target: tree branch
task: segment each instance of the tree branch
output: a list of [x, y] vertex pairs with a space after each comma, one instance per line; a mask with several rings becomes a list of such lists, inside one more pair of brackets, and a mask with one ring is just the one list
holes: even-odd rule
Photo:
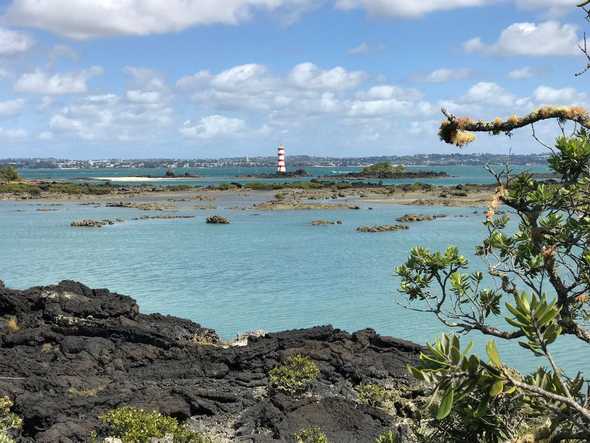
[[551, 119], [566, 120], [572, 121], [585, 128], [590, 129], [590, 116], [586, 110], [581, 107], [574, 106], [570, 107], [543, 107], [527, 115], [520, 117], [514, 115], [505, 120], [498, 118], [491, 122], [477, 121], [463, 117], [459, 118], [449, 113], [443, 107], [442, 112], [446, 118], [440, 125], [439, 133], [440, 139], [449, 144], [454, 144], [461, 147], [475, 140], [475, 136], [470, 132], [487, 132], [495, 135], [502, 133], [508, 134], [515, 129], [521, 128], [539, 121]]
[[590, 423], [590, 410], [584, 408], [574, 400], [570, 398], [544, 390], [545, 389], [519, 381], [507, 374], [506, 374], [511, 383], [517, 387], [543, 398], [559, 402], [568, 406], [575, 410], [583, 417], [584, 421]]

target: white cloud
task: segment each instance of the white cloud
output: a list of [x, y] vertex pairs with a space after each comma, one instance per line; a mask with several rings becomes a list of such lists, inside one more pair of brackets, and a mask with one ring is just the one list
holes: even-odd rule
[[13, 99], [15, 100], [0, 101], [0, 116], [10, 116], [15, 115], [20, 113], [24, 107], [25, 101], [22, 99]]
[[85, 100], [91, 103], [100, 103], [105, 104], [112, 105], [116, 104], [119, 100], [118, 96], [114, 94], [103, 94], [99, 95], [91, 95], [86, 97]]
[[517, 100], [516, 97], [497, 84], [492, 82], [479, 82], [471, 87], [463, 98], [463, 102], [485, 105], [492, 105], [506, 107], [511, 107], [515, 105]]
[[454, 113], [459, 113], [467, 115], [487, 115], [493, 112], [512, 112], [523, 111], [530, 108], [532, 104], [531, 99], [527, 97], [520, 97], [516, 96], [499, 85], [493, 82], [478, 82], [469, 88], [469, 90], [461, 97], [441, 101], [440, 106]]
[[237, 66], [222, 72], [214, 77], [211, 81], [212, 86], [218, 89], [228, 91], [247, 90], [258, 90], [263, 89], [268, 86], [269, 80], [265, 75], [268, 72], [265, 66], [257, 64], [247, 64]]
[[425, 76], [420, 79], [425, 82], [434, 83], [443, 83], [456, 80], [463, 80], [470, 77], [472, 75], [472, 71], [466, 68], [454, 69], [445, 68], [441, 68], [431, 72]]
[[576, 55], [579, 51], [577, 46], [579, 41], [576, 25], [562, 24], [555, 21], [548, 21], [537, 24], [526, 22], [512, 24], [502, 31], [497, 42], [490, 44], [484, 44], [478, 36], [464, 43], [464, 49], [468, 52], [480, 52], [501, 55], [540, 56], [559, 56]]
[[147, 68], [131, 66], [126, 66], [123, 71], [132, 78], [134, 85], [135, 85], [143, 89], [156, 90], [162, 90], [166, 89], [166, 83], [161, 74], [154, 70]]
[[202, 70], [194, 74], [182, 77], [176, 83], [176, 87], [182, 90], [189, 90], [194, 89], [207, 83], [212, 79], [212, 75], [206, 70]]
[[581, 0], [516, 0], [516, 5], [521, 8], [526, 9], [539, 9], [546, 12], [550, 15], [561, 15], [567, 12], [568, 10], [573, 11], [576, 6]]
[[50, 121], [50, 127], [53, 129], [67, 131], [73, 131], [78, 132], [83, 129], [83, 125], [81, 121], [75, 119], [69, 118], [61, 114], [57, 114], [52, 117]]
[[300, 64], [294, 67], [289, 76], [290, 81], [299, 88], [305, 89], [343, 90], [357, 86], [365, 77], [364, 73], [360, 71], [348, 71], [341, 67], [336, 67], [329, 70], [322, 70], [315, 65], [309, 62]]
[[101, 75], [103, 71], [101, 67], [96, 66], [76, 73], [49, 74], [39, 69], [31, 73], [22, 74], [14, 86], [15, 90], [19, 92], [36, 93], [40, 94], [53, 95], [83, 93], [87, 91], [87, 81], [94, 76]]
[[432, 12], [470, 7], [482, 6], [486, 4], [492, 3], [491, 0], [391, 0], [336, 0], [336, 7], [343, 10], [347, 10], [359, 8], [365, 9], [372, 15], [410, 18], [419, 17]]
[[225, 24], [234, 25], [249, 19], [256, 9], [285, 12], [288, 18], [314, 5], [311, 0], [179, 0], [153, 1], [122, 0], [13, 0], [7, 11], [6, 17], [12, 23], [39, 28], [77, 39], [118, 35], [144, 35], [177, 32], [196, 25]]
[[370, 51], [370, 47], [367, 42], [363, 42], [357, 46], [350, 49], [349, 49], [348, 53], [352, 55], [364, 55], [369, 53]]
[[536, 75], [536, 71], [532, 68], [527, 66], [528, 67], [524, 67], [510, 71], [508, 75], [510, 79], [518, 80], [522, 80], [534, 77]]
[[0, 55], [4, 56], [17, 54], [28, 51], [33, 45], [33, 39], [26, 34], [20, 32], [14, 31], [0, 27]]
[[217, 137], [224, 137], [234, 135], [243, 131], [246, 129], [246, 124], [242, 119], [226, 117], [221, 115], [211, 115], [201, 118], [198, 123], [193, 123], [190, 121], [186, 121], [180, 131], [184, 136], [191, 138], [209, 139]]
[[404, 89], [394, 85], [384, 85], [372, 86], [368, 91], [356, 93], [356, 99], [348, 103], [348, 115], [352, 117], [374, 117], [402, 115], [404, 116], [417, 115], [426, 115], [430, 114], [434, 111], [432, 106], [429, 102], [422, 100], [422, 94], [418, 91], [414, 89]]
[[22, 129], [2, 128], [0, 126], [0, 138], [14, 140], [18, 140], [23, 139], [28, 137], [28, 133], [26, 130]]
[[580, 93], [573, 88], [564, 88], [558, 89], [546, 86], [539, 86], [534, 92], [534, 99], [541, 104], [577, 105], [584, 104], [588, 97], [586, 93]]
[[53, 140], [54, 136], [54, 135], [52, 132], [48, 131], [44, 131], [40, 133], [39, 134], [38, 136], [39, 140], [50, 141], [48, 140]]
[[128, 90], [126, 95], [128, 100], [135, 103], [149, 104], [153, 104], [161, 102], [161, 96], [159, 92], [155, 91]]

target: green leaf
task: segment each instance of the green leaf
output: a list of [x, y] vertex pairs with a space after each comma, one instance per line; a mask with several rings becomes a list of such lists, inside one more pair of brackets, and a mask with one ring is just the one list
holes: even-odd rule
[[489, 392], [490, 396], [495, 397], [497, 396], [503, 392], [504, 385], [504, 381], [500, 380], [496, 381], [491, 387]]
[[491, 340], [487, 343], [486, 347], [486, 351], [490, 361], [494, 366], [499, 367], [502, 365], [500, 357], [496, 346], [495, 341]]
[[438, 408], [436, 418], [437, 420], [441, 420], [447, 417], [450, 413], [452, 409], [454, 401], [454, 389], [450, 387], [443, 397], [441, 402]]

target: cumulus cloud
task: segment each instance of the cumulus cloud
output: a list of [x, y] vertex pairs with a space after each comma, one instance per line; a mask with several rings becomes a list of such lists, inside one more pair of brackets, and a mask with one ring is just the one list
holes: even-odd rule
[[103, 73], [102, 67], [97, 66], [75, 73], [63, 73], [49, 74], [39, 69], [35, 70], [34, 72], [22, 74], [15, 84], [14, 89], [19, 92], [35, 93], [39, 94], [52, 95], [73, 94], [86, 92], [88, 88], [87, 84], [88, 80]]
[[469, 52], [478, 52], [501, 55], [534, 56], [557, 56], [578, 55], [578, 40], [577, 27], [569, 24], [561, 24], [555, 21], [547, 21], [538, 24], [526, 22], [513, 24], [504, 29], [495, 43], [489, 44], [483, 43], [480, 37], [476, 37], [464, 43], [464, 51]]
[[463, 80], [469, 78], [472, 74], [472, 70], [465, 68], [453, 69], [445, 68], [441, 68], [435, 70], [424, 76], [419, 76], [418, 80], [431, 83], [443, 83], [451, 81], [459, 80]]
[[4, 128], [0, 127], [0, 138], [5, 139], [14, 140], [18, 140], [23, 139], [28, 137], [28, 133], [26, 130], [18, 128]]
[[515, 80], [522, 80], [531, 78], [535, 76], [536, 75], [536, 71], [532, 68], [528, 66], [516, 69], [509, 72], [508, 77]]
[[15, 100], [0, 101], [0, 116], [12, 116], [20, 113], [24, 107], [25, 103], [24, 99], [13, 99]]
[[135, 103], [149, 104], [153, 104], [161, 102], [161, 96], [159, 92], [155, 91], [128, 90], [126, 94], [128, 100]]
[[212, 75], [206, 70], [202, 70], [194, 74], [185, 76], [179, 79], [176, 83], [176, 87], [182, 90], [190, 90], [206, 84], [212, 79]]
[[198, 122], [194, 123], [190, 121], [186, 121], [180, 130], [181, 134], [187, 137], [192, 138], [209, 139], [217, 137], [225, 137], [238, 134], [246, 129], [246, 123], [241, 119], [228, 117], [221, 115], [210, 115], [200, 119]]
[[456, 9], [460, 8], [482, 6], [486, 4], [492, 3], [491, 0], [421, 0], [417, 1], [399, 0], [336, 0], [336, 7], [343, 10], [347, 10], [361, 8], [366, 9], [369, 13], [373, 15], [409, 18], [419, 17], [432, 12]]
[[365, 78], [365, 74], [360, 71], [348, 71], [341, 67], [337, 67], [327, 70], [322, 70], [312, 63], [301, 63], [294, 67], [289, 76], [290, 81], [299, 88], [306, 89], [316, 89], [341, 90], [351, 88], [356, 86]]
[[0, 55], [4, 56], [17, 54], [28, 51], [32, 47], [34, 42], [32, 38], [26, 34], [19, 32], [0, 27]]
[[516, 5], [521, 8], [526, 9], [538, 9], [546, 12], [550, 15], [561, 15], [565, 13], [569, 10], [570, 11], [574, 10], [574, 9], [580, 0], [516, 0]]
[[576, 89], [570, 87], [558, 89], [547, 86], [538, 86], [534, 92], [534, 99], [541, 104], [549, 104], [556, 105], [554, 104], [567, 105], [580, 105], [585, 104], [588, 98], [587, 94], [578, 92]]
[[468, 115], [480, 115], [483, 113], [487, 115], [493, 112], [515, 112], [518, 110], [525, 110], [531, 107], [532, 102], [529, 97], [519, 97], [515, 95], [496, 83], [492, 82], [478, 82], [470, 87], [465, 94], [457, 98], [453, 98], [441, 101], [440, 105], [454, 113], [458, 113]]
[[7, 10], [6, 17], [11, 23], [43, 29], [75, 39], [121, 35], [144, 35], [177, 32], [193, 26], [215, 24], [225, 24], [234, 25], [249, 19], [255, 10], [280, 11], [288, 17], [296, 17], [298, 13], [312, 7], [314, 2], [310, 0], [223, 0], [177, 0], [155, 1], [119, 0], [115, 1], [93, 0], [14, 0]]
[[356, 94], [356, 99], [348, 103], [348, 115], [352, 117], [376, 117], [400, 115], [406, 116], [419, 115], [421, 114], [426, 115], [433, 113], [434, 109], [429, 102], [422, 100], [422, 93], [413, 89], [406, 89], [393, 85], [384, 84], [371, 87], [368, 91], [360, 92]]

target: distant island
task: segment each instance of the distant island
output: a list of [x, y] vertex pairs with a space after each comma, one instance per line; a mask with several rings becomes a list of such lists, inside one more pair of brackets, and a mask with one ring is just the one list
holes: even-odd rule
[[359, 172], [351, 172], [337, 175], [332, 177], [355, 179], [393, 179], [416, 178], [440, 178], [449, 176], [445, 171], [408, 171], [404, 165], [395, 165], [389, 162], [380, 162], [373, 165], [365, 167]]
[[[224, 168], [233, 167], [276, 168], [276, 156], [245, 157], [240, 157], [213, 159], [109, 159], [87, 160], [44, 158], [14, 158], [0, 159], [0, 165], [12, 165], [20, 169], [107, 169], [130, 168], [159, 168], [167, 170], [172, 170], [184, 168]], [[310, 167], [347, 168], [356, 167], [364, 167], [384, 162], [407, 166], [454, 166], [459, 165], [476, 166], [491, 163], [505, 163], [508, 158], [505, 154], [477, 153], [451, 153], [447, 154], [421, 154], [397, 156], [382, 156], [348, 157], [343, 158], [300, 155], [288, 155], [287, 160], [287, 167], [291, 170], [302, 169]], [[509, 161], [513, 165], [531, 166], [536, 165], [547, 165], [548, 154], [543, 153], [522, 155], [512, 154]]]

